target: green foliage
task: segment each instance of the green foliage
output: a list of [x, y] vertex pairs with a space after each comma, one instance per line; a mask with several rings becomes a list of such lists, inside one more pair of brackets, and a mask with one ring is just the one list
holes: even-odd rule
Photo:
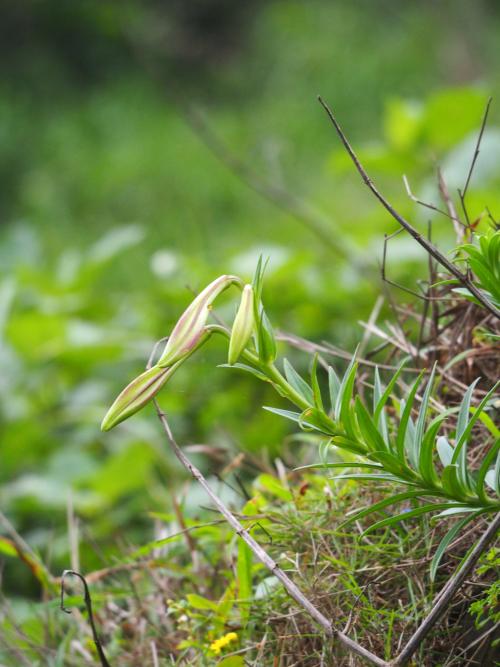
[[[498, 624], [500, 620], [500, 549], [493, 547], [490, 551], [483, 556], [478, 571], [479, 575], [491, 574], [494, 578], [493, 582], [486, 588], [481, 598], [475, 601], [470, 607], [470, 611], [475, 618], [476, 626], [480, 629], [489, 624]], [[498, 645], [500, 639], [494, 639], [493, 646]]]
[[[474, 274], [479, 288], [487, 299], [496, 307], [500, 309], [500, 230], [489, 229], [485, 234], [473, 234], [472, 242], [458, 246], [456, 251], [459, 256], [458, 261], [464, 262], [469, 270]], [[476, 301], [465, 288], [458, 288], [454, 290], [472, 300]]]
[[[337, 475], [332, 479], [397, 483], [408, 486], [411, 491], [397, 494], [355, 514], [347, 520], [348, 524], [407, 500], [425, 497], [430, 498], [432, 502], [391, 515], [375, 522], [364, 531], [363, 535], [417, 517], [432, 513], [436, 519], [458, 514], [466, 514], [444, 537], [431, 563], [431, 575], [433, 579], [446, 548], [459, 531], [482, 514], [500, 511], [500, 437], [496, 439], [484, 457], [478, 470], [473, 472], [468, 465], [467, 448], [473, 429], [490, 403], [500, 381], [488, 391], [475, 408], [470, 407], [476, 379], [463, 394], [456, 421], [454, 446], [438, 434], [451, 411], [445, 411], [431, 418], [431, 405], [436, 377], [436, 366], [432, 369], [421, 397], [417, 398], [424, 372], [418, 375], [404, 400], [398, 400], [393, 393], [395, 385], [404, 368], [404, 362], [399, 366], [387, 388], [382, 387], [379, 370], [375, 369], [372, 411], [354, 393], [358, 368], [355, 353], [341, 381], [332, 367], [328, 369], [330, 413], [325, 411], [317, 374], [317, 355], [313, 362], [309, 385], [285, 358], [283, 376], [274, 363], [275, 355], [263, 354], [263, 329], [272, 333], [272, 327], [264, 313], [261, 302], [262, 284], [262, 259], [258, 263], [253, 283], [254, 317], [240, 353], [248, 365], [239, 367], [271, 383], [278, 393], [300, 408], [301, 413], [271, 407], [266, 409], [297, 423], [304, 431], [314, 431], [328, 438], [334, 448], [359, 455], [372, 465], [371, 472], [350, 472]], [[183, 325], [185, 338], [199, 337], [203, 331], [215, 331], [232, 340], [232, 333], [221, 326], [206, 325], [206, 316], [201, 324], [186, 322], [184, 313], [174, 328], [174, 334]], [[186, 312], [190, 312], [210, 289], [226, 277], [222, 276], [211, 283], [193, 302]], [[141, 382], [142, 374], [124, 390], [110, 410]], [[399, 408], [399, 420], [394, 420], [389, 405], [390, 398]], [[487, 486], [494, 492], [495, 498], [490, 497]], [[161, 387], [153, 387], [155, 395]], [[491, 433], [498, 433], [494, 425]], [[350, 460], [345, 467], [353, 467]], [[436, 453], [441, 460], [437, 465]], [[254, 340], [249, 339], [253, 330]]]

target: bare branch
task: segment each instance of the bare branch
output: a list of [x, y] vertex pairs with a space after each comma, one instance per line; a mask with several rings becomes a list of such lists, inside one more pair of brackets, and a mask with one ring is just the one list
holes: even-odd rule
[[399, 214], [377, 189], [360, 162], [356, 154], [352, 148], [339, 124], [330, 108], [322, 98], [318, 97], [320, 103], [326, 112], [336, 131], [340, 139], [364, 182], [378, 200], [391, 215], [427, 252], [465, 287], [469, 290], [474, 297], [492, 314], [500, 319], [500, 311], [484, 297], [480, 290], [444, 255], [427, 239], [414, 228], [403, 216]]
[[461, 243], [464, 235], [464, 224], [459, 218], [453, 201], [449, 193], [448, 188], [441, 169], [438, 167], [438, 185], [441, 196], [446, 206], [451, 219], [452, 219], [454, 228], [457, 236], [457, 243]]
[[466, 180], [464, 188], [458, 191], [460, 198], [463, 211], [468, 225], [471, 225], [466, 207], [465, 200], [467, 192], [475, 166], [478, 157], [480, 152], [480, 148], [489, 113], [490, 107], [493, 99], [490, 97], [487, 102], [483, 117], [483, 118], [474, 153]]
[[407, 175], [403, 175], [403, 180], [407, 194], [411, 200], [420, 205], [444, 216], [454, 220], [450, 213], [439, 208], [431, 203], [425, 202], [414, 195], [411, 190], [409, 182], [406, 176]]
[[453, 597], [469, 575], [482, 554], [497, 535], [500, 528], [500, 513], [495, 518], [490, 524], [460, 567], [453, 575], [437, 597], [434, 606], [429, 614], [417, 630], [408, 641], [405, 647], [396, 659], [390, 663], [393, 667], [399, 667], [406, 664], [443, 613], [447, 608]]

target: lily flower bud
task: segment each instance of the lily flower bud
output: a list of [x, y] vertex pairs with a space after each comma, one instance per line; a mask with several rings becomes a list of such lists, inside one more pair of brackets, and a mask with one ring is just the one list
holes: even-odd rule
[[211, 283], [196, 297], [180, 317], [169, 338], [164, 351], [157, 365], [162, 368], [170, 366], [191, 353], [197, 346], [205, 331], [205, 325], [209, 315], [212, 304], [215, 298], [232, 284], [242, 282], [238, 277], [224, 274]]
[[231, 365], [235, 363], [245, 348], [252, 334], [255, 325], [254, 306], [254, 294], [252, 285], [246, 284], [243, 290], [239, 307], [233, 324], [229, 346], [228, 363]]
[[101, 431], [108, 431], [118, 424], [137, 412], [148, 402], [153, 398], [177, 369], [181, 362], [170, 367], [162, 368], [156, 365], [142, 373], [137, 377], [121, 392], [107, 412], [101, 424]]

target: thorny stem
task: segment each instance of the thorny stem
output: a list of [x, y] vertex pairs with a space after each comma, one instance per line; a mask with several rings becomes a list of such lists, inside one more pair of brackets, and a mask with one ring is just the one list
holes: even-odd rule
[[319, 95], [318, 100], [326, 112], [347, 152], [366, 185], [382, 205], [399, 224], [403, 228], [438, 262], [464, 286], [491, 314], [500, 319], [500, 310], [487, 300], [482, 293], [467, 276], [460, 271], [446, 256], [442, 254], [435, 245], [416, 230], [404, 217], [397, 212], [378, 190], [360, 162], [332, 111], [323, 99]]

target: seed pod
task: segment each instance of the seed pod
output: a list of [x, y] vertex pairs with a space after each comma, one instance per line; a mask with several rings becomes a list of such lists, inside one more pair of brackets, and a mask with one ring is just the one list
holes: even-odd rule
[[239, 307], [233, 324], [229, 346], [228, 359], [230, 366], [236, 362], [245, 348], [253, 332], [255, 322], [254, 311], [254, 293], [251, 284], [246, 284], [243, 290]]
[[215, 298], [232, 284], [242, 282], [235, 276], [224, 274], [211, 283], [196, 297], [180, 317], [169, 338], [164, 351], [157, 365], [162, 368], [170, 366], [191, 353], [197, 346], [205, 330], [205, 325], [209, 315], [211, 306]]

